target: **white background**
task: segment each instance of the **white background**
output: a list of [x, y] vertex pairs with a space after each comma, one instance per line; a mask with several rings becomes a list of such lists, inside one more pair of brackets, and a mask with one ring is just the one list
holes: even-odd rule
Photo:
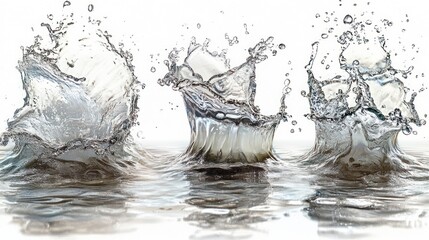
[[[304, 68], [308, 61], [311, 51], [311, 43], [321, 40], [320, 36], [331, 25], [322, 23], [326, 12], [335, 12], [333, 17], [338, 17], [340, 22], [347, 13], [359, 17], [362, 12], [374, 12], [372, 18], [373, 22], [385, 18], [393, 22], [393, 29], [407, 29], [399, 35], [386, 36], [391, 47], [386, 50], [393, 51], [400, 47], [393, 44], [399, 37], [409, 50], [412, 42], [419, 48], [419, 52], [407, 51], [396, 59], [392, 56], [393, 64], [399, 68], [412, 65], [416, 66], [413, 75], [425, 73], [429, 51], [424, 41], [428, 42], [429, 18], [425, 4], [418, 0], [398, 1], [371, 1], [369, 5], [364, 1], [342, 1], [343, 7], [338, 0], [318, 1], [301, 0], [297, 1], [168, 1], [164, 0], [148, 1], [71, 1], [71, 6], [63, 10], [63, 1], [13, 1], [2, 2], [0, 9], [0, 73], [0, 101], [1, 105], [0, 122], [0, 132], [6, 128], [6, 120], [12, 117], [14, 110], [22, 106], [24, 94], [16, 62], [22, 57], [20, 46], [29, 46], [33, 41], [33, 37], [42, 30], [39, 23], [47, 21], [47, 14], [53, 14], [56, 20], [64, 13], [74, 12], [76, 17], [83, 16], [102, 20], [101, 28], [112, 34], [115, 40], [124, 42], [134, 55], [137, 77], [148, 86], [142, 92], [140, 102], [140, 126], [134, 128], [145, 144], [160, 144], [178, 140], [187, 141], [190, 132], [180, 93], [174, 92], [168, 87], [160, 87], [156, 81], [166, 73], [166, 68], [162, 63], [173, 47], [187, 47], [192, 36], [196, 37], [199, 42], [203, 42], [206, 37], [211, 39], [210, 50], [229, 49], [232, 67], [245, 61], [248, 48], [254, 45], [262, 38], [273, 36], [276, 44], [283, 43], [287, 46], [285, 50], [279, 50], [277, 56], [272, 57], [257, 66], [256, 78], [258, 83], [256, 103], [260, 106], [264, 114], [275, 114], [278, 110], [282, 86], [286, 72], [290, 74], [292, 93], [287, 98], [288, 111], [298, 122], [294, 134], [290, 133], [291, 123], [282, 123], [276, 133], [276, 143], [290, 140], [294, 142], [303, 141], [311, 144], [314, 138], [314, 124], [302, 116], [309, 112], [308, 101], [300, 95], [301, 90], [307, 90], [306, 82], [307, 78]], [[427, 127], [420, 127], [416, 136], [400, 136], [402, 142], [426, 141], [429, 134]], [[419, 94], [416, 105], [421, 116], [428, 112], [428, 91], [426, 91]], [[324, 51], [338, 52], [339, 46], [332, 35], [321, 43], [327, 46]], [[237, 36], [240, 43], [229, 48], [225, 36], [226, 32], [230, 37]], [[417, 79], [409, 77], [410, 84], [420, 85], [426, 81], [421, 76]], [[91, 2], [94, 6], [93, 12], [89, 13], [86, 8]], [[407, 13], [410, 22], [403, 25]], [[249, 34], [245, 34], [244, 24], [247, 24]], [[155, 73], [150, 72], [152, 65], [157, 69]], [[316, 19], [317, 12], [323, 17]], [[198, 22], [202, 28], [197, 28]], [[303, 129], [299, 134], [298, 128]]]

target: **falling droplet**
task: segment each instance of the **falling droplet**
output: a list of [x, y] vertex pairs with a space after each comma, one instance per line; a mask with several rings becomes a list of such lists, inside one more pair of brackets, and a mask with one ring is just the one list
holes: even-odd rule
[[295, 121], [294, 119], [291, 123], [293, 124], [291, 125], [296, 125], [297, 123], [296, 119]]
[[53, 20], [53, 15], [52, 14], [48, 14], [47, 17], [49, 20]]
[[201, 24], [199, 23], [197, 23], [197, 29], [200, 29], [201, 28]]
[[279, 43], [279, 49], [283, 50], [283, 48], [284, 50], [286, 46], [284, 45], [286, 44], [281, 43], [280, 45]]
[[150, 70], [152, 73], [156, 72], [156, 68], [155, 67], [151, 67]]
[[63, 7], [70, 6], [71, 5], [70, 1], [66, 1], [63, 3]]
[[243, 25], [245, 29], [245, 34], [249, 34], [248, 30], [247, 25], [245, 22]]
[[88, 11], [91, 12], [92, 12], [94, 8], [93, 4], [89, 4], [88, 7]]
[[328, 38], [328, 34], [324, 33], [321, 35], [322, 39], [324, 39]]
[[320, 16], [320, 14], [318, 13], [314, 16], [317, 18], [321, 17]]
[[343, 20], [344, 24], [350, 24], [354, 21], [353, 20], [352, 16], [348, 15], [346, 15]]
[[290, 132], [293, 133], [296, 131], [293, 129], [291, 129]]

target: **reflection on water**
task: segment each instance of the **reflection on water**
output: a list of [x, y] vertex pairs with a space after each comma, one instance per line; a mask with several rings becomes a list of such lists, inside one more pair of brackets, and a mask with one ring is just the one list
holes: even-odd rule
[[[266, 162], [253, 165], [244, 164], [231, 166], [215, 164], [191, 165], [179, 158], [179, 150], [167, 150], [154, 152], [141, 158], [147, 163], [136, 168], [132, 177], [124, 178], [95, 179], [82, 181], [74, 178], [63, 178], [39, 175], [33, 171], [32, 182], [17, 176], [11, 177], [2, 182], [0, 206], [11, 220], [12, 224], [20, 226], [22, 233], [31, 236], [35, 234], [69, 234], [110, 233], [121, 234], [142, 231], [157, 226], [163, 229], [168, 226], [189, 227], [192, 231], [184, 231], [178, 237], [190, 237], [197, 239], [214, 237], [231, 238], [239, 237], [250, 239], [268, 235], [274, 229], [287, 235], [295, 222], [308, 232], [313, 232], [323, 237], [368, 237], [379, 229], [389, 227], [393, 229], [412, 230], [429, 229], [429, 188], [428, 184], [429, 176], [425, 170], [416, 169], [406, 175], [392, 173], [368, 175], [358, 180], [344, 180], [314, 173], [306, 166], [301, 164], [299, 156], [305, 153], [305, 149], [298, 153], [294, 147], [294, 152], [280, 149], [276, 150], [280, 160], [271, 159]], [[428, 156], [420, 151], [413, 155], [423, 162]]]
[[188, 171], [187, 181], [191, 182], [189, 196], [186, 202], [191, 205], [199, 207], [199, 210], [189, 215], [186, 219], [188, 221], [196, 221], [200, 227], [205, 227], [234, 228], [234, 227], [267, 220], [263, 213], [253, 210], [252, 207], [260, 206], [265, 204], [271, 190], [271, 187], [267, 177], [267, 172], [264, 167], [243, 165], [245, 166], [226, 167], [224, 168], [214, 166], [212, 167], [201, 167]]

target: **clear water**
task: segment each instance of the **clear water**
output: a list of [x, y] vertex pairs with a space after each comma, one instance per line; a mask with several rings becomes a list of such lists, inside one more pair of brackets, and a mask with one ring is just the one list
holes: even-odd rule
[[[183, 62], [179, 63], [180, 50], [174, 49], [166, 62], [169, 73], [158, 83], [171, 86], [183, 95], [190, 125], [191, 138], [189, 143], [165, 143], [153, 146], [141, 146], [130, 132], [137, 121], [137, 94], [143, 86], [135, 77], [131, 54], [120, 44], [113, 43], [98, 21], [90, 19], [83, 24], [69, 14], [60, 21], [46, 23], [47, 37], [37, 36], [34, 44], [24, 49], [19, 66], [26, 95], [25, 103], [8, 123], [8, 130], [2, 136], [0, 151], [0, 210], [1, 229], [17, 238], [40, 236], [47, 238], [69, 237], [106, 238], [134, 237], [138, 236], [181, 239], [252, 239], [296, 237], [327, 238], [386, 238], [423, 237], [429, 228], [429, 175], [427, 169], [428, 152], [424, 145], [408, 145], [402, 148], [397, 141], [398, 134], [409, 134], [424, 125], [413, 102], [416, 95], [409, 92], [402, 81], [410, 72], [392, 68], [395, 59], [389, 56], [376, 28], [376, 42], [366, 41], [360, 22], [351, 16], [345, 16], [342, 22], [354, 31], [338, 35], [338, 46], [343, 49], [338, 59], [343, 75], [324, 81], [313, 76], [319, 42], [314, 45], [307, 70], [309, 91], [303, 93], [310, 103], [308, 119], [315, 122], [317, 142], [300, 145], [295, 142], [274, 142], [274, 133], [281, 120], [293, 120], [286, 112], [285, 96], [290, 92], [289, 79], [285, 82], [278, 113], [268, 116], [262, 115], [254, 102], [256, 91], [256, 65], [267, 58], [269, 52], [274, 55], [272, 36], [249, 48], [249, 56], [241, 65], [231, 68], [225, 52], [215, 53], [208, 50], [208, 42], [201, 44], [192, 41]], [[372, 54], [362, 55], [362, 46]], [[95, 6], [89, 5], [87, 11], [93, 11]]]

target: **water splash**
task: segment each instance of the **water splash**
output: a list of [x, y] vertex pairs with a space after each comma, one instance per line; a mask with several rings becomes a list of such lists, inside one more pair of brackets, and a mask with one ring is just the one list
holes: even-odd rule
[[412, 67], [405, 71], [396, 69], [392, 66], [390, 55], [386, 50], [384, 36], [380, 35], [379, 29], [375, 29], [376, 36], [372, 38], [368, 37], [369, 33], [365, 32], [366, 23], [360, 22], [347, 14], [343, 19], [344, 24], [349, 25], [351, 29], [343, 32], [338, 38], [342, 51], [339, 57], [340, 68], [346, 73], [346, 77], [339, 75], [331, 79], [323, 81], [317, 80], [313, 73], [313, 66], [318, 50], [319, 42], [314, 43], [310, 61], [307, 66], [309, 93], [302, 93], [309, 99], [311, 112], [307, 117], [315, 122], [316, 130], [316, 140], [314, 148], [307, 156], [307, 163], [313, 163], [330, 170], [334, 169], [344, 176], [360, 176], [364, 174], [394, 170], [403, 171], [414, 165], [419, 165], [412, 157], [403, 153], [398, 146], [397, 139], [399, 133], [409, 134], [413, 131], [411, 124], [418, 126], [422, 125], [414, 105], [414, 100], [418, 93], [412, 93], [407, 102], [408, 90], [401, 79], [406, 77], [411, 71]]
[[[12, 173], [25, 168], [52, 168], [67, 175], [71, 172], [80, 174], [85, 177], [97, 177], [103, 173], [116, 174], [134, 163], [124, 156], [123, 145], [137, 119], [138, 83], [132, 63], [132, 54], [112, 44], [110, 35], [99, 28], [100, 22], [89, 18], [87, 23], [73, 19], [73, 14], [66, 15], [61, 21], [40, 24], [47, 29], [47, 37], [36, 36], [34, 44], [23, 49], [23, 57], [18, 66], [26, 95], [23, 107], [16, 110], [14, 117], [8, 121], [8, 128], [1, 138], [3, 143], [1, 148], [0, 169], [3, 173]], [[119, 160], [122, 154], [123, 159]]]
[[274, 47], [273, 36], [261, 41], [254, 47], [249, 49], [249, 56], [245, 62], [237, 67], [230, 68], [229, 61], [226, 57], [226, 52], [216, 53], [208, 50], [208, 40], [202, 44], [197, 44], [195, 39], [191, 42], [183, 65], [178, 65], [180, 50], [174, 49], [169, 56], [169, 61], [165, 62], [169, 70], [163, 79], [159, 79], [159, 84], [170, 86], [175, 90], [182, 92], [185, 103], [191, 130], [191, 139], [186, 154], [199, 159], [216, 162], [255, 162], [264, 160], [272, 155], [272, 142], [275, 130], [280, 121], [287, 119], [285, 97], [290, 90], [289, 86], [286, 86], [281, 99], [281, 106], [278, 114], [270, 116], [264, 116], [259, 113], [259, 109], [254, 103], [256, 91], [256, 80], [255, 75], [256, 65], [269, 57], [264, 53]]

